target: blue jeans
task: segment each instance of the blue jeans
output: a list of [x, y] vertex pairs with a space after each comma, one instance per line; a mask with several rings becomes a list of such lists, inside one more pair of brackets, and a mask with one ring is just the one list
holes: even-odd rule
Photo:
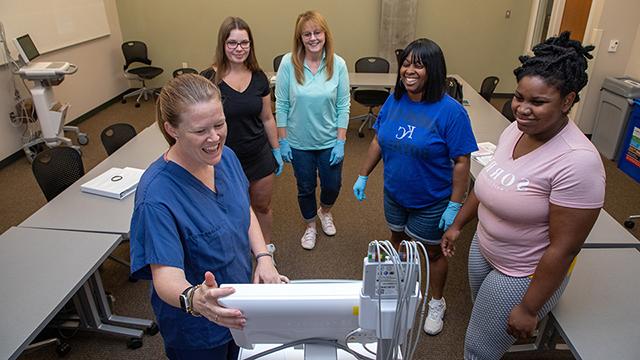
[[332, 206], [338, 197], [341, 186], [342, 162], [333, 166], [328, 165], [332, 148], [321, 150], [299, 150], [292, 148], [292, 164], [297, 182], [298, 196], [299, 206], [303, 217], [306, 222], [314, 221], [317, 214], [316, 191], [318, 176], [320, 179], [320, 200], [321, 206], [328, 207]]

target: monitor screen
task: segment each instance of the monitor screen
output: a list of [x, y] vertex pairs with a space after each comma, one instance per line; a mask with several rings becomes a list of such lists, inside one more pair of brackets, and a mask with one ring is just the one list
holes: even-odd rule
[[233, 287], [236, 291], [230, 296], [218, 299], [224, 307], [240, 309], [246, 318], [246, 324], [243, 330], [231, 330], [235, 342], [243, 348], [252, 349], [254, 344], [282, 344], [308, 338], [327, 338], [343, 341], [350, 332], [358, 328], [358, 317], [360, 296], [362, 281], [355, 282], [271, 284], [230, 284], [222, 287]]
[[35, 45], [28, 34], [19, 37], [15, 39], [16, 48], [19, 52], [25, 63], [28, 63], [40, 55]]

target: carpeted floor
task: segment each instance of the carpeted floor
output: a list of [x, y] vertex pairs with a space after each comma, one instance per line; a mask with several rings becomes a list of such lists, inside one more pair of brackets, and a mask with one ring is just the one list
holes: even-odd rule
[[[316, 249], [307, 252], [298, 244], [304, 228], [297, 205], [295, 180], [289, 164], [277, 180], [273, 197], [274, 219], [273, 236], [277, 249], [276, 258], [279, 270], [293, 279], [329, 278], [342, 279], [360, 279], [363, 259], [369, 240], [388, 238], [389, 234], [384, 221], [382, 206], [382, 165], [378, 167], [370, 177], [367, 189], [367, 200], [362, 203], [355, 200], [351, 190], [372, 135], [368, 130], [364, 138], [358, 138], [356, 134], [358, 123], [353, 122], [349, 128], [343, 175], [343, 189], [333, 211], [338, 233], [331, 238], [320, 234]], [[445, 292], [448, 308], [443, 332], [436, 337], [422, 336], [417, 353], [417, 359], [461, 359], [464, 336], [471, 308], [471, 304], [466, 273], [468, 246], [476, 224], [470, 224], [465, 229], [456, 256], [450, 261], [449, 274]], [[30, 164], [23, 158], [0, 170], [0, 192], [4, 205], [0, 209], [0, 232], [19, 224], [46, 202], [31, 173]], [[163, 345], [160, 335], [145, 337], [143, 346], [136, 350], [126, 349], [125, 339], [88, 333], [79, 333], [66, 340], [73, 348], [67, 359], [164, 359]], [[132, 104], [114, 104], [80, 125], [81, 129], [90, 135], [90, 143], [83, 148], [83, 157], [86, 170], [90, 169], [107, 156], [99, 140], [100, 130], [113, 123], [126, 122], [134, 125], [139, 132], [154, 121], [153, 105], [150, 101], [137, 110]], [[115, 296], [114, 313], [121, 315], [153, 318], [148, 298], [148, 283], [142, 281], [134, 283], [128, 282], [128, 269], [107, 259], [101, 270], [105, 288]], [[623, 221], [627, 215], [640, 213], [640, 185], [618, 170], [613, 162], [605, 160], [607, 175], [607, 194], [605, 208], [617, 221]], [[510, 354], [507, 359], [574, 359], [568, 351]], [[19, 359], [57, 359], [53, 347], [47, 347], [22, 355]], [[118, 247], [116, 254], [128, 257], [128, 245]], [[353, 102], [352, 115], [364, 113], [365, 109]], [[503, 101], [496, 100], [493, 105], [500, 109]], [[634, 235], [638, 238], [640, 225], [634, 229]], [[76, 213], [68, 216], [82, 216], [82, 208]]]

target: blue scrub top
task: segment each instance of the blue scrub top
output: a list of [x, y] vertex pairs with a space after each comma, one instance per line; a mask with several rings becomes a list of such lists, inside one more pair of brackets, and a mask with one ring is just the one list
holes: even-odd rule
[[[249, 184], [237, 158], [231, 149], [225, 146], [220, 163], [214, 166], [217, 192], [213, 192], [178, 164], [160, 157], [144, 173], [137, 188], [130, 234], [131, 273], [134, 278], [151, 280], [150, 264], [164, 265], [183, 269], [187, 280], [192, 284], [203, 283], [205, 271], [212, 271], [218, 284], [250, 282], [252, 266], [248, 231], [250, 223]], [[228, 329], [217, 325], [203, 317], [194, 317], [162, 301], [152, 287], [151, 302], [166, 346], [177, 349], [208, 349], [222, 345], [232, 339]]]
[[468, 114], [461, 104], [446, 94], [438, 101], [431, 103], [411, 101], [406, 93], [398, 101], [391, 94], [381, 109], [373, 127], [376, 131], [384, 165], [384, 188], [395, 201], [406, 208], [420, 208], [428, 206], [450, 197], [452, 190], [453, 159], [477, 150], [477, 146]]

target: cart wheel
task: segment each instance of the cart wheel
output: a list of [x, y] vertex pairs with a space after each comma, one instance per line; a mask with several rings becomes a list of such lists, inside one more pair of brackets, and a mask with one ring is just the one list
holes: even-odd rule
[[158, 325], [154, 322], [153, 322], [151, 326], [150, 326], [145, 330], [146, 334], [152, 336], [156, 335], [159, 331]]
[[360, 132], [358, 132], [358, 137], [363, 138], [364, 137], [364, 133]]
[[635, 223], [635, 222], [630, 220], [626, 220], [625, 222], [624, 220], [624, 226], [629, 229], [632, 229], [634, 227]]
[[84, 145], [88, 144], [89, 140], [88, 136], [86, 134], [82, 133], [80, 133], [77, 138], [80, 145]]
[[140, 106], [140, 103], [136, 103], [135, 106], [137, 108], [141, 107]]
[[142, 347], [143, 343], [142, 339], [138, 338], [129, 338], [127, 341], [127, 348], [132, 349], [137, 349], [141, 347]]
[[63, 357], [68, 354], [71, 350], [71, 346], [68, 343], [62, 342], [56, 347], [56, 353], [57, 353], [59, 357]]
[[122, 104], [126, 104], [127, 100], [126, 99], [122, 99], [121, 102]]
[[138, 281], [138, 279], [131, 276], [129, 276], [128, 279], [129, 282], [134, 283]]

